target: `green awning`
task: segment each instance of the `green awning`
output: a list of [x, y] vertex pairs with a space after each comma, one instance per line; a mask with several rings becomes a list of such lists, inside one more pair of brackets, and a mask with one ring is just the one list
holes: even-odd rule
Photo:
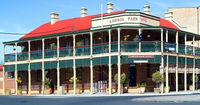
[[5, 71], [15, 71], [15, 65], [5, 65], [4, 68]]
[[49, 62], [44, 62], [44, 68], [47, 69], [56, 69], [57, 67], [57, 62], [56, 61], [53, 61]]
[[90, 59], [78, 59], [74, 62], [76, 62], [76, 67], [83, 67], [90, 66]]
[[193, 63], [193, 58], [187, 58], [187, 64], [189, 65], [193, 65], [194, 61]]
[[118, 62], [118, 56], [111, 56], [111, 63], [113, 64], [117, 64]]
[[178, 64], [185, 64], [185, 57], [178, 57]]
[[33, 70], [41, 70], [42, 68], [42, 63], [40, 62], [38, 63], [31, 63], [30, 65], [30, 69]]
[[109, 63], [109, 57], [102, 57], [98, 58], [93, 58], [93, 65], [104, 65]]
[[60, 68], [64, 68], [73, 67], [73, 60], [61, 60], [63, 61], [59, 61], [59, 66]]
[[168, 59], [168, 63], [171, 63], [176, 64], [176, 56], [169, 56]]
[[28, 64], [18, 64], [17, 66], [17, 70], [20, 71], [27, 71], [28, 69]]

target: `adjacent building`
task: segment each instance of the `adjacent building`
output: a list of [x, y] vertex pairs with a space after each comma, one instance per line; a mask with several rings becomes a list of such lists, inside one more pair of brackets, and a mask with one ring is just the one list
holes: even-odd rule
[[[197, 34], [181, 30], [177, 25], [169, 21], [150, 14], [150, 7], [147, 5], [144, 6], [144, 12], [134, 9], [129, 9], [113, 12], [113, 3], [108, 3], [108, 13], [87, 16], [87, 8], [81, 8], [81, 17], [63, 20], [59, 20], [59, 14], [55, 13], [51, 13], [51, 21], [40, 26], [31, 32], [25, 35], [19, 39], [14, 41], [4, 42], [4, 67], [3, 69], [4, 81], [3, 89], [6, 90], [8, 85], [7, 78], [12, 78], [16, 81], [18, 78], [22, 78], [22, 83], [13, 82], [15, 93], [21, 87], [23, 94], [42, 94], [45, 90], [45, 78], [50, 78], [52, 87], [54, 87], [55, 93], [59, 93], [58, 91], [61, 87], [64, 88], [66, 94], [71, 93], [76, 93], [76, 89], [80, 89], [81, 93], [89, 93], [93, 94], [101, 92], [107, 92], [108, 94], [117, 93], [121, 93], [122, 86], [120, 76], [125, 73], [127, 80], [128, 93], [135, 93], [143, 82], [147, 83], [146, 92], [153, 92], [156, 85], [152, 80], [152, 74], [157, 71], [160, 71], [164, 78], [162, 85], [160, 85], [161, 92], [164, 92], [164, 87], [177, 92], [181, 90], [185, 91], [199, 89], [198, 81], [200, 81], [195, 77], [199, 76], [200, 66], [200, 48], [196, 45], [187, 45], [188, 40], [194, 43], [200, 39], [200, 36]], [[5, 49], [13, 49], [13, 53], [7, 53]], [[77, 78], [70, 82], [71, 77]]]

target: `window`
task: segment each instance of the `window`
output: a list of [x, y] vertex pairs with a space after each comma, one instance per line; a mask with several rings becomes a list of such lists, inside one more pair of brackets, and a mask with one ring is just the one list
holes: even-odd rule
[[7, 78], [11, 79], [15, 78], [14, 73], [15, 72], [7, 72]]

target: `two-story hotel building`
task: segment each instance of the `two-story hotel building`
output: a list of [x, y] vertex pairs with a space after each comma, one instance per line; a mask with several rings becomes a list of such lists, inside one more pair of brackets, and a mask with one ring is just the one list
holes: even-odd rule
[[[3, 80], [4, 80], [3, 85], [4, 92], [8, 88], [7, 83], [8, 78], [12, 78], [16, 81], [19, 77], [23, 79], [20, 85], [15, 81], [13, 90], [16, 92], [20, 86], [25, 94], [44, 93], [45, 87], [45, 79], [46, 77], [50, 78], [55, 89], [55, 93], [58, 88], [62, 86], [64, 89], [66, 94], [71, 93], [76, 93], [76, 88], [79, 87], [82, 93], [91, 93], [91, 94], [108, 91], [108, 94], [116, 93], [120, 93], [122, 87], [120, 81], [120, 75], [125, 72], [128, 82], [128, 92], [134, 92], [134, 89], [138, 88], [140, 83], [145, 81], [147, 83], [146, 92], [152, 92], [156, 85], [152, 80], [152, 74], [159, 70], [165, 79], [160, 87], [162, 92], [164, 91], [164, 87], [170, 88], [170, 91], [189, 91], [192, 85], [192, 91], [199, 88], [199, 80], [195, 78], [199, 75], [200, 61], [200, 48], [195, 42], [200, 39], [199, 35], [181, 30], [178, 26], [167, 20], [150, 14], [149, 6], [145, 6], [145, 10], [144, 13], [139, 10], [133, 9], [129, 9], [113, 12], [112, 3], [108, 3], [108, 13], [87, 16], [87, 8], [82, 8], [81, 13], [81, 17], [63, 20], [58, 20], [59, 16], [57, 13], [51, 13], [51, 21], [40, 26], [31, 32], [25, 35], [19, 39], [14, 41], [4, 42], [3, 57], [4, 55]], [[70, 77], [76, 78], [80, 81], [69, 82]], [[5, 49], [13, 50], [13, 53], [7, 53]], [[118, 75], [118, 82], [114, 80], [115, 75]], [[189, 45], [186, 43], [193, 43]]]

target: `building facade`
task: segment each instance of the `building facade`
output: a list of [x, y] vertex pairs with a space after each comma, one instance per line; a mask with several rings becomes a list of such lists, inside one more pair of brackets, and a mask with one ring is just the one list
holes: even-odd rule
[[[14, 91], [17, 93], [18, 88], [21, 88], [23, 93], [29, 95], [34, 93], [41, 94], [45, 92], [45, 79], [50, 78], [52, 87], [56, 90], [51, 92], [59, 93], [61, 85], [64, 89], [66, 94], [69, 93], [75, 93], [78, 87], [82, 93], [92, 93], [107, 92], [108, 94], [117, 93], [121, 94], [122, 86], [120, 77], [124, 73], [127, 78], [128, 93], [136, 93], [141, 83], [145, 82], [147, 83], [146, 92], [153, 92], [156, 85], [152, 80], [152, 74], [158, 70], [164, 76], [164, 80], [160, 86], [161, 92], [164, 92], [164, 87], [177, 92], [181, 90], [189, 91], [191, 87], [192, 91], [199, 88], [198, 81], [195, 77], [199, 76], [200, 48], [194, 45], [190, 46], [185, 42], [192, 41], [194, 43], [200, 39], [199, 35], [181, 30], [169, 21], [149, 14], [149, 10], [147, 5], [145, 13], [132, 9], [114, 12], [113, 11], [111, 3], [108, 7], [108, 13], [87, 16], [87, 9], [82, 7], [82, 17], [63, 20], [58, 20], [58, 13], [51, 13], [51, 22], [44, 24], [16, 41], [4, 42], [4, 64], [3, 71], [4, 81], [3, 88], [5, 94], [6, 87], [8, 83], [7, 79], [10, 73], [16, 82], [20, 77], [23, 83], [14, 82]], [[6, 49], [13, 49], [13, 53], [6, 53]], [[72, 77], [77, 79], [71, 80]]]
[[183, 7], [181, 8], [169, 8], [167, 12], [165, 14], [165, 18], [169, 20], [173, 21], [179, 25], [182, 29], [183, 30], [194, 33], [199, 34], [200, 34], [200, 14], [199, 16], [200, 12], [199, 7]]

